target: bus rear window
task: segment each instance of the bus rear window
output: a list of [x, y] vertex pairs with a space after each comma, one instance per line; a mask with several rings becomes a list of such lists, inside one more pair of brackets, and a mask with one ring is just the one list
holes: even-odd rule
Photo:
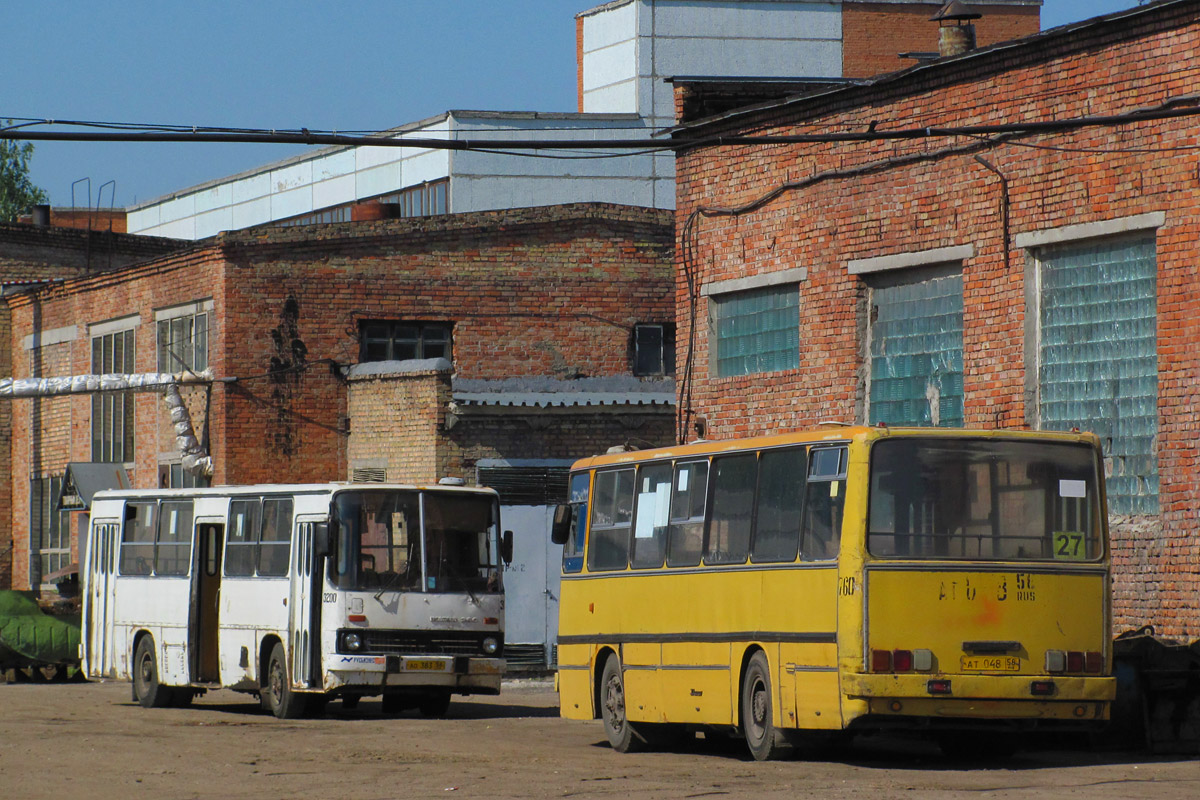
[[871, 451], [871, 474], [867, 542], [870, 554], [881, 557], [945, 559], [1058, 561], [1092, 561], [1102, 556], [1096, 452], [1088, 445], [1047, 442], [904, 437], [876, 442]]

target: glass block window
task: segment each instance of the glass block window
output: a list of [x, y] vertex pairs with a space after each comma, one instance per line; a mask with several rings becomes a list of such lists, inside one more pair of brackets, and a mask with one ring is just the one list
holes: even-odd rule
[[43, 578], [67, 566], [71, 561], [70, 512], [56, 510], [62, 490], [62, 476], [32, 478], [30, 486], [30, 589], [37, 589]]
[[869, 421], [898, 425], [957, 427], [963, 425], [963, 300], [961, 271], [950, 274], [936, 275], [871, 290], [870, 324]]
[[715, 361], [717, 378], [792, 369], [799, 367], [799, 331], [798, 288], [793, 284], [716, 295], [712, 299], [712, 317], [716, 354]]
[[[92, 460], [99, 462], [128, 462], [133, 460], [134, 434], [134, 401], [131, 391], [117, 392], [100, 392], [92, 395]], [[134, 330], [127, 330], [93, 337], [91, 341], [92, 350], [91, 369], [93, 374], [129, 374], [134, 372]]]
[[1117, 514], [1155, 514], [1159, 510], [1156, 448], [1157, 422], [1156, 260], [1154, 235], [1150, 234], [1128, 238], [1099, 240], [1045, 248], [1036, 253], [1041, 266], [1039, 366], [1039, 419], [1042, 428], [1063, 430], [1075, 427], [1100, 435], [1111, 467], [1106, 483], [1110, 510]]
[[198, 313], [157, 321], [157, 368], [158, 372], [177, 373], [189, 370], [200, 372], [207, 368], [208, 313]]

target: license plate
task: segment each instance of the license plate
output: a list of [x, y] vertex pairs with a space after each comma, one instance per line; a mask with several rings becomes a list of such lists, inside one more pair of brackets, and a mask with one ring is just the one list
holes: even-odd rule
[[1012, 656], [961, 656], [961, 671], [988, 672], [1020, 672], [1021, 658]]
[[445, 662], [434, 660], [411, 660], [404, 663], [405, 669], [412, 671], [416, 670], [423, 671], [445, 671], [447, 666]]

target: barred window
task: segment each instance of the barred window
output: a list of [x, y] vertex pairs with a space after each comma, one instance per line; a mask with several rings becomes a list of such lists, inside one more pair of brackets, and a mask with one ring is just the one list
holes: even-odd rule
[[62, 476], [32, 477], [30, 487], [30, 588], [37, 589], [43, 578], [67, 566], [71, 561], [70, 512], [56, 510], [62, 490]]
[[360, 362], [371, 362], [393, 360], [443, 358], [452, 359], [452, 324], [447, 322], [426, 322], [365, 320], [360, 323]]
[[[131, 391], [101, 392], [92, 395], [92, 460], [99, 462], [115, 462], [120, 463], [132, 461], [134, 452], [134, 403]], [[135, 372], [133, 329], [92, 337], [92, 374], [129, 374]]]
[[207, 349], [209, 315], [205, 313], [197, 313], [157, 321], [157, 368], [158, 372], [175, 373], [190, 370], [198, 372], [207, 368]]

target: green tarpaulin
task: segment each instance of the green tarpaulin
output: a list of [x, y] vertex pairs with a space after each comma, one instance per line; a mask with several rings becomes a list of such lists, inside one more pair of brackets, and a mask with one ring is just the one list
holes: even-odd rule
[[19, 659], [36, 664], [60, 664], [77, 662], [80, 639], [80, 627], [77, 623], [44, 614], [30, 593], [4, 590], [0, 592], [0, 665], [15, 666], [7, 661]]

